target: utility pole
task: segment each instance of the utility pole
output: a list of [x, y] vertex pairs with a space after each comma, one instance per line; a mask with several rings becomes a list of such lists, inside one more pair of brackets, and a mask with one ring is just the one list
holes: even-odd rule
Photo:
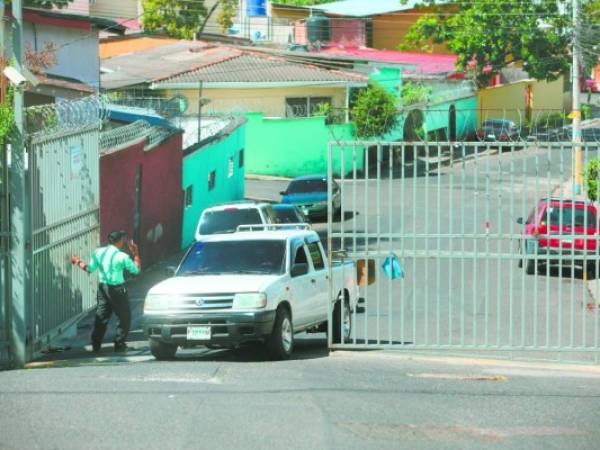
[[578, 195], [582, 193], [583, 177], [583, 158], [581, 130], [581, 114], [580, 91], [580, 70], [581, 58], [578, 38], [579, 30], [579, 0], [572, 0], [573, 41], [572, 42], [572, 124], [572, 132], [573, 152], [574, 164], [573, 162], [574, 194]]
[[[10, 305], [10, 337], [12, 358], [16, 366], [21, 367], [26, 363], [31, 356], [30, 351], [31, 331], [29, 321], [30, 297], [29, 293], [30, 273], [30, 236], [29, 232], [30, 201], [28, 185], [27, 160], [25, 148], [24, 103], [24, 86], [14, 86], [14, 117], [16, 128], [15, 136], [11, 143], [10, 183], [11, 215], [10, 285], [12, 296], [12, 301]], [[22, 0], [12, 0], [12, 43], [11, 60], [13, 66], [19, 73], [23, 73], [23, 35]]]

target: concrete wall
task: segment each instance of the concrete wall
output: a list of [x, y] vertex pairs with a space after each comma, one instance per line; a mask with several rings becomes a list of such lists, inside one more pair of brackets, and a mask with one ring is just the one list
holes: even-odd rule
[[477, 98], [473, 96], [465, 98], [434, 104], [428, 106], [425, 112], [425, 123], [427, 132], [438, 130], [444, 130], [446, 138], [450, 136], [449, 123], [450, 109], [453, 105], [456, 110], [456, 135], [458, 140], [475, 131], [477, 127]]
[[[101, 241], [105, 244], [107, 233], [115, 229], [125, 229], [132, 237], [134, 233], [136, 196], [140, 194], [140, 216], [139, 239], [140, 254], [144, 265], [156, 262], [172, 254], [180, 248], [181, 238], [182, 194], [181, 188], [182, 182], [182, 134], [176, 134], [157, 146], [147, 151], [144, 150], [145, 139], [113, 153], [102, 155], [100, 159], [100, 205]], [[141, 193], [136, 195], [136, 173], [141, 166]]]
[[[203, 113], [253, 112], [260, 111], [267, 117], [286, 117], [285, 97], [332, 97], [333, 107], [344, 108], [346, 99], [346, 86], [334, 87], [318, 87], [308, 86], [304, 87], [249, 89], [203, 89], [202, 96], [211, 102], [203, 108]], [[198, 97], [198, 90], [184, 90], [182, 91], [167, 91], [166, 95], [170, 97], [178, 93], [185, 95], [189, 101], [188, 115], [197, 113]]]
[[[192, 186], [192, 204], [187, 208], [184, 204], [183, 215], [181, 248], [185, 248], [193, 242], [199, 218], [204, 209], [214, 204], [242, 199], [244, 198], [244, 179], [247, 160], [247, 150], [245, 146], [245, 125], [242, 125], [229, 134], [194, 151], [185, 155], [183, 161], [183, 174], [181, 187], [184, 193], [188, 187]], [[216, 171], [215, 186], [213, 190], [208, 191], [208, 177], [212, 170]], [[229, 159], [233, 158], [233, 175], [229, 176]], [[244, 165], [240, 168], [239, 161], [241, 149], [244, 153]]]
[[534, 115], [540, 112], [548, 111], [553, 112], [562, 112], [564, 107], [563, 98], [563, 77], [551, 82], [531, 80], [525, 80], [509, 84], [482, 89], [478, 93], [478, 107], [479, 111], [478, 120], [479, 124], [488, 118], [505, 118], [513, 121], [518, 124], [522, 123], [527, 117], [527, 90], [529, 89], [531, 93], [530, 107]]
[[57, 63], [48, 70], [49, 74], [77, 79], [99, 90], [100, 69], [99, 64], [98, 31], [95, 27], [89, 30], [62, 27], [24, 22], [24, 38], [25, 48], [29, 45], [35, 51], [43, 50], [46, 42], [52, 42], [59, 48], [57, 52]]
[[[432, 12], [431, 8], [415, 8], [415, 9], [387, 14], [380, 15], [372, 17], [373, 23], [373, 48], [379, 49], [396, 50], [403, 41], [411, 26], [423, 15]], [[434, 53], [450, 53], [444, 44], [435, 44], [433, 48]]]
[[[329, 141], [355, 140], [354, 124], [347, 124], [326, 126], [324, 117], [297, 118], [287, 119], [268, 119], [261, 113], [250, 113], [245, 116], [248, 118], [246, 140], [247, 158], [247, 173], [257, 174], [294, 177], [303, 175], [327, 173], [327, 151]], [[345, 173], [352, 171], [352, 149], [348, 147], [345, 151]], [[362, 150], [360, 148], [357, 155], [357, 170], [362, 170], [363, 166]], [[338, 157], [334, 162], [334, 172], [339, 173], [341, 161]]]
[[[331, 18], [330, 23], [331, 38], [329, 43], [360, 47], [367, 47], [366, 30], [365, 21], [360, 19], [355, 20]], [[299, 20], [294, 23], [294, 43], [303, 45], [308, 44], [308, 33], [306, 20]]]
[[139, 17], [142, 11], [141, 4], [141, 0], [95, 0], [95, 2], [90, 4], [89, 9], [92, 16], [114, 19], [136, 19], [141, 21], [142, 17]]

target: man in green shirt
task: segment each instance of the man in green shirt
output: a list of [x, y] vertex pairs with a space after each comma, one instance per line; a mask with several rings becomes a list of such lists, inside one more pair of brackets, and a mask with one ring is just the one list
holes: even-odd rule
[[131, 313], [127, 291], [125, 286], [124, 271], [126, 270], [132, 274], [137, 275], [141, 269], [141, 263], [138, 253], [138, 248], [134, 242], [130, 241], [128, 245], [130, 251], [133, 256], [133, 260], [129, 255], [122, 251], [126, 245], [126, 233], [122, 231], [114, 231], [108, 234], [109, 245], [96, 249], [92, 255], [90, 263], [86, 264], [77, 256], [71, 256], [71, 262], [85, 272], [92, 274], [95, 270], [99, 270], [99, 283], [97, 297], [97, 306], [93, 331], [91, 336], [93, 352], [99, 352], [108, 323], [113, 312], [118, 316], [117, 332], [115, 340], [115, 351], [122, 352], [128, 349], [125, 342], [131, 324]]

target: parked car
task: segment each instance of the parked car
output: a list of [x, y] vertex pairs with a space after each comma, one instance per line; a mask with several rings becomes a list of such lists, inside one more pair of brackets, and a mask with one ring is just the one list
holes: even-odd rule
[[[519, 218], [516, 222], [524, 226], [522, 239], [519, 246], [520, 253], [525, 256], [538, 255], [537, 265], [554, 264], [559, 264], [559, 260], [552, 257], [563, 255], [571, 258], [563, 259], [562, 264], [566, 266], [573, 265], [580, 265], [586, 270], [594, 272], [598, 251], [598, 241], [597, 210], [591, 202], [551, 198], [540, 200], [532, 210], [527, 219]], [[524, 258], [519, 261], [520, 268], [524, 265], [527, 274], [534, 274], [537, 268], [535, 258]]]
[[278, 223], [285, 224], [310, 223], [309, 219], [304, 215], [296, 205], [290, 204], [276, 204], [272, 206]]
[[[328, 188], [327, 177], [322, 175], [307, 176], [299, 177], [291, 181], [286, 190], [281, 192], [282, 198], [281, 203], [288, 204], [294, 204], [300, 209], [302, 213], [309, 217], [316, 216], [326, 216], [328, 211]], [[341, 210], [341, 190], [338, 184], [333, 179], [331, 205], [333, 209], [334, 215], [338, 215]]]
[[218, 205], [205, 209], [202, 213], [197, 226], [196, 235], [196, 241], [208, 235], [227, 233], [234, 233], [239, 225], [268, 224], [273, 224], [277, 223], [276, 215], [270, 203], [262, 202], [256, 202], [243, 201]]
[[[305, 331], [325, 331], [328, 318], [328, 303], [333, 302], [333, 340], [339, 342], [350, 338], [352, 312], [357, 305], [358, 291], [354, 262], [339, 263], [332, 266], [332, 280], [329, 280], [327, 258], [317, 234], [307, 225], [292, 226], [288, 225], [240, 226], [237, 233], [212, 235], [192, 245], [173, 276], [150, 289], [144, 303], [143, 330], [149, 341], [152, 354], [158, 359], [168, 359], [174, 356], [179, 346], [189, 347], [199, 345], [233, 347], [248, 341], [260, 341], [265, 343], [271, 356], [276, 359], [287, 359], [293, 352], [294, 334]], [[332, 281], [335, 294], [330, 299], [328, 285]]]
[[489, 119], [482, 122], [481, 127], [476, 132], [477, 138], [482, 141], [490, 141], [513, 142], [521, 139], [521, 133], [516, 124], [512, 121], [504, 119]]

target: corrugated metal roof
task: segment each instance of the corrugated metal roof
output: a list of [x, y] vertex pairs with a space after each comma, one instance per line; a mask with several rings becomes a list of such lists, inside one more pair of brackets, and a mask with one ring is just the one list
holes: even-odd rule
[[366, 77], [357, 73], [329, 70], [310, 65], [294, 63], [284, 59], [249, 53], [240, 53], [240, 54], [219, 62], [207, 65], [199, 69], [171, 77], [155, 84], [159, 88], [161, 84], [190, 83], [197, 83], [201, 81], [208, 83], [251, 83], [322, 82], [358, 82], [365, 81]]
[[312, 6], [308, 7], [315, 10], [321, 10], [327, 14], [344, 16], [359, 17], [365, 17], [408, 10], [415, 8], [419, 4], [423, 4], [422, 0], [409, 0], [404, 4], [399, 0], [345, 0]]

